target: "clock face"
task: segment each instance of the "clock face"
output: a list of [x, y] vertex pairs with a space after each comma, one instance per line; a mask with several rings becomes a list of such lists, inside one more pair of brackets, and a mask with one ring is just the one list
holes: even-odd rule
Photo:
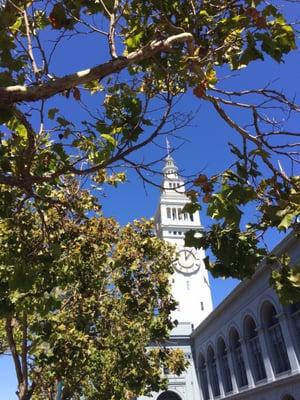
[[196, 259], [195, 255], [191, 249], [183, 248], [185, 249], [180, 250], [178, 254], [179, 255], [177, 264], [176, 265], [176, 269], [181, 272], [188, 273], [196, 272], [199, 267], [199, 265]]

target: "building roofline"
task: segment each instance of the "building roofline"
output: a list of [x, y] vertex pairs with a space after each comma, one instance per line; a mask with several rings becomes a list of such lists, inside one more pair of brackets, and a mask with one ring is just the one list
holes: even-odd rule
[[[208, 325], [222, 313], [225, 308], [233, 301], [240, 296], [244, 289], [251, 285], [253, 281], [259, 278], [267, 269], [271, 269], [271, 267], [263, 260], [258, 266], [257, 270], [254, 274], [250, 279], [246, 279], [239, 283], [211, 313], [204, 319], [192, 333], [191, 336], [192, 338], [196, 336], [203, 329]], [[292, 231], [281, 241], [276, 245], [272, 251], [275, 255], [279, 255], [285, 251], [289, 248], [299, 240]]]

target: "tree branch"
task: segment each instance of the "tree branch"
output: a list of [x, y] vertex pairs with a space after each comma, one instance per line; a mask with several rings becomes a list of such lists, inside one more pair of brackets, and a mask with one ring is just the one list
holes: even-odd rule
[[110, 24], [108, 40], [109, 44], [110, 52], [112, 59], [117, 58], [117, 55], [115, 41], [115, 34], [117, 17], [116, 16], [119, 3], [118, 0], [114, 0], [114, 5], [112, 13], [110, 15]]
[[25, 101], [29, 102], [48, 98], [79, 85], [87, 83], [93, 80], [100, 80], [109, 75], [119, 72], [131, 65], [152, 57], [159, 52], [166, 52], [170, 51], [175, 43], [181, 43], [193, 41], [193, 35], [187, 32], [171, 36], [165, 40], [153, 41], [149, 44], [131, 53], [126, 56], [122, 56], [103, 64], [91, 68], [58, 78], [53, 79], [49, 82], [36, 85], [28, 86], [17, 85], [0, 88], [0, 104], [11, 104]]
[[[230, 117], [224, 110], [220, 105], [217, 99], [212, 96], [204, 95], [203, 98], [211, 102], [215, 109], [225, 122], [232, 128], [242, 136], [245, 140], [249, 140], [257, 146], [257, 148], [262, 149], [262, 145], [265, 144], [261, 139], [251, 134], [246, 130], [240, 126], [234, 121]], [[267, 157], [262, 158], [263, 161], [273, 173], [275, 177], [279, 176], [285, 181], [290, 183], [290, 179], [281, 171], [276, 169], [272, 163]]]
[[22, 354], [21, 359], [22, 363], [23, 383], [23, 389], [25, 394], [27, 394], [28, 388], [28, 374], [27, 353], [27, 314], [24, 310], [23, 314], [22, 329]]
[[28, 52], [32, 66], [33, 71], [37, 80], [38, 77], [38, 73], [39, 71], [34, 57], [32, 44], [31, 37], [31, 33], [30, 29], [29, 22], [26, 9], [24, 9], [23, 14], [25, 23], [27, 40], [28, 44]]
[[205, 95], [204, 98], [210, 102], [214, 107], [217, 112], [226, 123], [232, 128], [236, 131], [241, 134], [242, 137], [255, 143], [258, 147], [260, 144], [259, 140], [256, 137], [252, 135], [243, 128], [239, 126], [236, 122], [231, 119], [230, 117], [223, 109], [220, 105], [218, 99], [214, 97], [209, 95]]
[[77, 175], [87, 175], [96, 172], [101, 168], [106, 168], [110, 165], [118, 161], [123, 159], [132, 153], [136, 151], [150, 143], [159, 133], [162, 128], [166, 122], [171, 111], [172, 104], [171, 100], [166, 110], [162, 117], [160, 122], [154, 131], [145, 139], [139, 143], [129, 147], [120, 153], [118, 153], [114, 156], [109, 159], [106, 163], [97, 165], [90, 168], [80, 170], [75, 168], [76, 167], [72, 168], [71, 172]]
[[23, 382], [23, 377], [21, 365], [15, 343], [13, 333], [12, 318], [7, 318], [5, 327], [6, 331], [7, 338], [9, 346], [13, 359], [18, 382], [19, 385]]

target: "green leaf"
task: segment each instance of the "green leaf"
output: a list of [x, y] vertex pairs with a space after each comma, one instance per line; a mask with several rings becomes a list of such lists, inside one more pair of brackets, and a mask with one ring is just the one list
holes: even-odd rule
[[94, 80], [84, 84], [83, 86], [90, 91], [91, 94], [94, 94], [98, 92], [104, 91], [104, 86], [101, 84], [100, 84], [99, 80]]
[[213, 68], [209, 68], [206, 73], [205, 76], [206, 76], [206, 80], [210, 86], [211, 85], [214, 86], [218, 81], [216, 72]]
[[27, 139], [27, 131], [26, 127], [22, 124], [18, 124], [15, 129], [15, 130], [22, 139]]
[[258, 155], [264, 159], [266, 159], [270, 158], [271, 154], [265, 150], [261, 149], [255, 149], [251, 151], [250, 151], [249, 155]]
[[11, 31], [16, 32], [17, 30], [18, 32], [22, 24], [22, 18], [18, 18], [14, 23], [12, 26], [10, 26]]
[[276, 7], [271, 4], [270, 4], [266, 6], [262, 12], [263, 15], [266, 16], [271, 16], [271, 15], [275, 17], [278, 15], [278, 11]]
[[68, 159], [68, 155], [66, 153], [62, 144], [60, 143], [55, 143], [52, 145], [52, 149], [60, 158], [60, 159], [64, 160], [64, 161]]
[[55, 116], [59, 111], [59, 109], [57, 108], [52, 108], [48, 110], [48, 117], [51, 121], [52, 120], [56, 117]]
[[288, 211], [284, 213], [284, 216], [278, 226], [278, 229], [286, 231], [292, 224], [299, 213], [299, 211], [294, 212], [290, 212]]
[[114, 147], [116, 147], [117, 143], [117, 140], [112, 136], [108, 134], [101, 134], [101, 137], [105, 139], [108, 142]]
[[129, 52], [134, 50], [139, 47], [139, 46], [144, 35], [144, 33], [142, 29], [141, 31], [135, 34], [132, 33], [131, 36], [130, 36], [125, 39], [125, 43], [127, 48]]
[[65, 127], [72, 124], [71, 123], [71, 122], [62, 117], [57, 117], [56, 121], [62, 126]]
[[197, 203], [191, 203], [193, 202], [189, 203], [185, 204], [185, 205], [182, 210], [183, 213], [187, 212], [188, 213], [191, 215], [200, 210], [200, 205]]

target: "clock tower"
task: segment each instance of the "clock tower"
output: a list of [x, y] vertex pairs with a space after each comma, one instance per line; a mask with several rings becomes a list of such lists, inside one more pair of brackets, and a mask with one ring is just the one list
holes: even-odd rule
[[172, 157], [168, 155], [165, 160], [165, 165], [163, 169], [163, 180], [159, 204], [155, 218], [157, 236], [175, 245], [177, 250], [177, 260], [174, 266], [174, 273], [172, 277], [172, 292], [174, 297], [178, 303], [177, 309], [172, 313], [172, 318], [178, 321], [179, 325], [182, 323], [191, 323], [194, 328], [212, 311], [212, 302], [207, 270], [205, 269], [203, 259], [205, 255], [202, 249], [189, 248], [184, 246], [184, 241], [185, 233], [190, 230], [194, 230], [201, 231], [201, 224], [198, 211], [192, 214], [183, 212], [184, 205], [190, 201], [185, 193], [185, 183], [180, 175]]
[[208, 278], [208, 274], [204, 266], [203, 259], [205, 255], [202, 249], [198, 250], [185, 246], [184, 242], [185, 232], [193, 229], [201, 232], [201, 226], [199, 213], [188, 214], [182, 210], [189, 200], [185, 193], [185, 183], [169, 153], [165, 160], [165, 165], [163, 169], [163, 179], [159, 204], [155, 217], [156, 235], [162, 239], [176, 246], [177, 259], [174, 265], [174, 272], [171, 278], [172, 294], [178, 304], [176, 309], [170, 317], [178, 322], [177, 326], [171, 331], [169, 340], [166, 342], [166, 346], [175, 349], [180, 349], [188, 362], [186, 370], [179, 376], [170, 374], [168, 371], [164, 371], [168, 380], [168, 391], [153, 393], [149, 396], [142, 396], [137, 400], [197, 400], [201, 398], [193, 355], [193, 345], [191, 339], [191, 333], [212, 310], [211, 293]]

